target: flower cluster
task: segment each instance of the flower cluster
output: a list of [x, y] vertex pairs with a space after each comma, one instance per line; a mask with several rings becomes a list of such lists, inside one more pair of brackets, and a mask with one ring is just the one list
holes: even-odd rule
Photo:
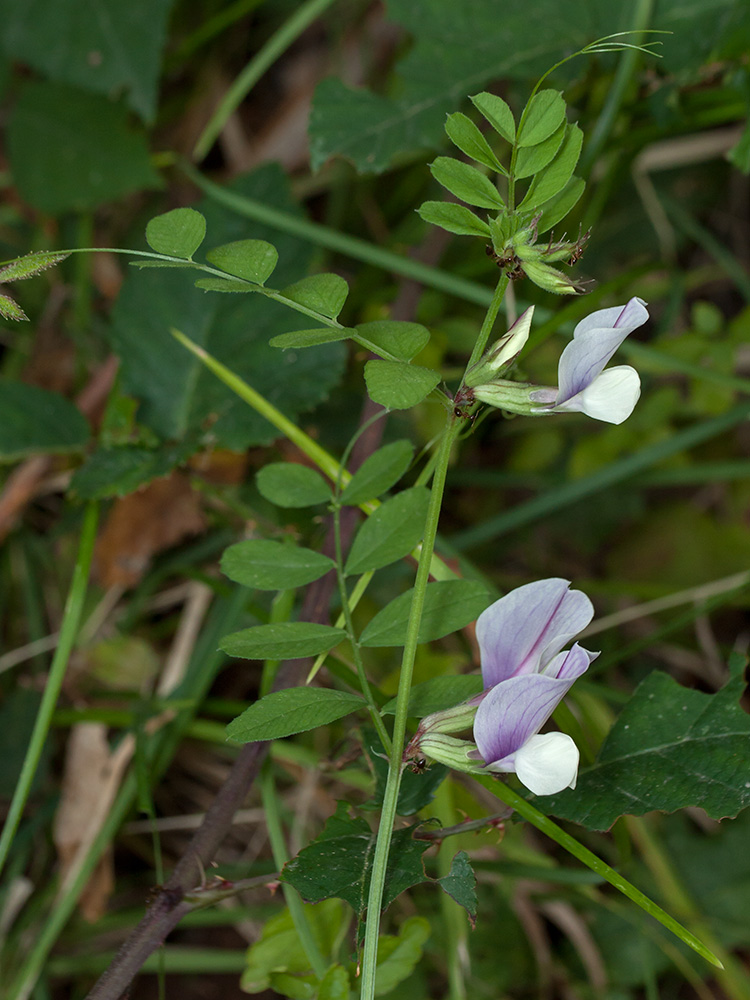
[[562, 352], [558, 367], [558, 387], [547, 387], [499, 379], [515, 359], [528, 339], [534, 307], [527, 309], [506, 334], [489, 349], [476, 365], [469, 369], [455, 400], [458, 407], [478, 400], [508, 411], [534, 416], [570, 411], [580, 411], [595, 419], [615, 424], [621, 423], [631, 414], [640, 395], [640, 378], [631, 366], [616, 366], [606, 370], [606, 365], [628, 335], [647, 321], [648, 315], [645, 302], [634, 296], [626, 305], [596, 311], [577, 324], [572, 340]]
[[[484, 691], [470, 701], [422, 719], [417, 732], [407, 748], [405, 761], [426, 757], [470, 773], [515, 772], [522, 783], [537, 795], [553, 794], [576, 784], [579, 754], [571, 737], [557, 731], [540, 735], [540, 731], [576, 679], [583, 674], [598, 655], [575, 644], [567, 652], [562, 648], [590, 622], [594, 612], [590, 601], [581, 591], [571, 590], [569, 581], [553, 578], [525, 585], [507, 594], [484, 611], [477, 621], [476, 632], [480, 650]], [[451, 735], [473, 726], [474, 743]]]

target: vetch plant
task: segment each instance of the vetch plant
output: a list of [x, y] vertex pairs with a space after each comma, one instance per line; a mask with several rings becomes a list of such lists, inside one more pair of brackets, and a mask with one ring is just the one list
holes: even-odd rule
[[[535, 794], [546, 795], [575, 787], [580, 753], [569, 735], [558, 732], [539, 735], [541, 729], [576, 679], [582, 675], [597, 655], [575, 644], [567, 653], [561, 648], [592, 621], [594, 607], [581, 591], [571, 591], [567, 580], [549, 579], [519, 587], [487, 608], [477, 620], [476, 633], [480, 649], [483, 692], [461, 706], [424, 717], [404, 756], [406, 762], [423, 755], [457, 769], [477, 773], [516, 773], [520, 781]], [[445, 735], [463, 730], [473, 722], [474, 744]]]

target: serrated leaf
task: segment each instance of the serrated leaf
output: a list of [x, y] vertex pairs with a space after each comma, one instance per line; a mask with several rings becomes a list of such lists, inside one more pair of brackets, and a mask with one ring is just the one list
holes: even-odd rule
[[[410, 717], [421, 718], [434, 712], [451, 708], [479, 694], [483, 689], [482, 678], [478, 675], [439, 676], [414, 685], [410, 692], [408, 711]], [[381, 714], [395, 714], [397, 699], [393, 698], [382, 707]]]
[[511, 109], [503, 99], [493, 94], [485, 92], [469, 97], [474, 105], [493, 128], [511, 144], [515, 143], [515, 122]]
[[281, 507], [306, 507], [330, 501], [332, 496], [331, 488], [315, 470], [294, 462], [269, 463], [260, 469], [256, 476], [256, 484], [259, 491], [264, 498]]
[[346, 631], [317, 623], [301, 622], [284, 622], [251, 627], [226, 636], [221, 641], [220, 648], [230, 656], [251, 659], [294, 659], [317, 655], [328, 651], [346, 638]]
[[20, 458], [40, 453], [59, 454], [80, 451], [86, 446], [91, 436], [88, 423], [76, 406], [60, 394], [35, 386], [3, 379], [0, 383], [0, 461], [14, 461]]
[[[37, 209], [55, 215], [71, 211], [89, 211], [106, 202], [142, 189], [159, 189], [164, 183], [151, 164], [145, 133], [134, 125], [126, 109], [102, 96], [44, 81], [25, 81], [10, 115], [7, 131], [7, 150], [13, 179], [22, 197]], [[45, 155], [44, 150], [54, 150], [53, 154]]]
[[[340, 802], [334, 815], [330, 817], [320, 835], [284, 866], [279, 879], [295, 887], [305, 901], [316, 902], [335, 897], [343, 899], [361, 916], [366, 906], [376, 835], [364, 819], [350, 817], [348, 804]], [[412, 836], [416, 826], [395, 831], [392, 837], [386, 873], [382, 908], [386, 909], [400, 892], [426, 880], [421, 856], [430, 844], [426, 841], [416, 841]]]
[[387, 500], [371, 514], [358, 530], [351, 547], [345, 568], [346, 574], [357, 574], [383, 567], [408, 555], [422, 538], [430, 493], [423, 487], [412, 487]]
[[269, 343], [272, 347], [280, 349], [288, 349], [293, 348], [300, 349], [342, 341], [351, 337], [354, 331], [350, 329], [328, 327], [297, 331], [280, 335], [272, 338]]
[[475, 124], [467, 116], [460, 112], [456, 112], [447, 116], [445, 127], [446, 134], [459, 149], [472, 159], [497, 172], [506, 173], [505, 169], [497, 158], [483, 135]]
[[0, 316], [5, 319], [20, 321], [28, 320], [28, 317], [21, 307], [11, 297], [4, 294], [0, 294]]
[[278, 261], [278, 253], [274, 245], [263, 240], [250, 239], [236, 241], [213, 248], [206, 253], [206, 259], [216, 267], [234, 276], [263, 285], [275, 269]]
[[[292, 421], [326, 397], [343, 373], [346, 350], [341, 344], [322, 345], [314, 351], [289, 352], [283, 356], [267, 342], [273, 337], [293, 330], [301, 324], [291, 313], [263, 295], [209, 295], [193, 287], [192, 265], [186, 264], [173, 269], [129, 271], [114, 308], [108, 334], [110, 345], [121, 361], [119, 377], [124, 391], [139, 400], [138, 422], [162, 439], [173, 440], [209, 429], [218, 447], [241, 451], [250, 446], [271, 443], [280, 433], [262, 416], [240, 399], [171, 335], [169, 327], [175, 327], [250, 384]], [[279, 208], [294, 219], [302, 214], [298, 204], [291, 198], [286, 177], [278, 166], [270, 165], [232, 181], [224, 190]], [[259, 225], [253, 227], [254, 234], [275, 240], [281, 255], [277, 270], [279, 284], [289, 284], [310, 270], [311, 248], [295, 238]], [[205, 215], [210, 236], [218, 243], [235, 239], [247, 232], [247, 219], [207, 199], [196, 206]]]
[[463, 162], [450, 157], [438, 157], [430, 166], [430, 170], [435, 180], [461, 200], [468, 204], [483, 208], [498, 210], [504, 208], [504, 201], [491, 181], [477, 169]]
[[385, 995], [410, 976], [422, 957], [422, 945], [428, 940], [431, 931], [429, 922], [423, 917], [413, 916], [406, 919], [400, 927], [397, 935], [381, 935], [378, 941], [377, 962], [375, 978], [375, 996]]
[[564, 121], [548, 138], [533, 146], [523, 147], [519, 149], [516, 161], [514, 173], [516, 179], [523, 179], [529, 177], [545, 168], [554, 158], [558, 152], [565, 137], [567, 126]]
[[99, 448], [75, 471], [69, 487], [78, 498], [86, 500], [105, 499], [130, 493], [154, 479], [168, 475], [173, 469], [187, 460], [199, 448], [197, 440], [190, 439], [176, 444], [167, 444], [155, 449], [129, 445], [110, 448]]
[[469, 209], [463, 206], [448, 202], [428, 201], [419, 206], [418, 213], [424, 221], [439, 226], [449, 232], [460, 235], [487, 237], [491, 236], [489, 226]]
[[384, 446], [368, 457], [349, 482], [340, 495], [341, 504], [356, 505], [376, 498], [393, 487], [407, 470], [413, 457], [414, 447], [408, 440], [399, 440]]
[[585, 180], [574, 176], [570, 179], [565, 188], [541, 207], [542, 214], [538, 224], [537, 231], [538, 235], [542, 235], [567, 216], [580, 198], [585, 188]]
[[146, 227], [146, 240], [153, 250], [164, 255], [190, 259], [203, 242], [206, 231], [206, 220], [200, 212], [188, 207], [182, 207], [162, 214], [150, 220]]
[[241, 294], [258, 293], [262, 287], [256, 284], [251, 284], [246, 281], [234, 278], [205, 278], [200, 278], [195, 281], [195, 287], [205, 291], [214, 291], [222, 293], [237, 293]]
[[433, 370], [397, 361], [371, 360], [365, 364], [365, 378], [368, 394], [373, 401], [389, 409], [407, 409], [420, 403], [440, 382], [440, 374]]
[[703, 808], [714, 820], [735, 815], [750, 804], [750, 782], [742, 762], [750, 760], [750, 716], [743, 711], [738, 701], [746, 685], [740, 668], [720, 691], [712, 695], [684, 688], [666, 674], [654, 671], [639, 685], [607, 737], [595, 763], [580, 774], [577, 789], [541, 799], [543, 810], [598, 830], [608, 829], [621, 814], [641, 815], [656, 808], [668, 812], [692, 806]]
[[[418, 642], [423, 643], [441, 638], [469, 624], [489, 605], [489, 595], [485, 586], [478, 581], [466, 580], [451, 580], [428, 583], [425, 593], [425, 602], [419, 631]], [[375, 615], [364, 629], [360, 638], [360, 644], [367, 647], [400, 646], [405, 644], [410, 611], [414, 592], [413, 588], [389, 603]]]
[[349, 291], [347, 282], [337, 274], [329, 273], [323, 273], [309, 276], [283, 289], [281, 294], [298, 304], [302, 305], [332, 319], [336, 319], [341, 311], [346, 300]]
[[356, 335], [376, 353], [383, 350], [403, 361], [409, 361], [419, 353], [429, 341], [430, 337], [429, 329], [418, 323], [394, 320], [378, 320], [359, 324], [355, 327]]
[[282, 738], [329, 724], [365, 706], [365, 702], [359, 695], [325, 688], [303, 687], [294, 687], [269, 694], [257, 701], [231, 722], [226, 729], [228, 738], [243, 743]]
[[561, 93], [550, 89], [546, 89], [538, 92], [531, 98], [522, 116], [517, 135], [517, 143], [518, 147], [532, 146], [543, 141], [556, 131], [565, 118], [566, 110], [566, 105]]
[[66, 259], [70, 254], [66, 252], [34, 252], [19, 258], [0, 268], [0, 282], [7, 283], [32, 277]]
[[[46, 0], [3, 0], [3, 17], [2, 46], [13, 59], [32, 67], [54, 83], [72, 85], [107, 96], [124, 94], [129, 107], [147, 121], [152, 121], [156, 108], [161, 62], [167, 35], [167, 21], [175, 0], [131, 0], [126, 4], [95, 5], [89, 0], [65, 0], [64, 5]], [[52, 144], [53, 158], [59, 155], [59, 146]]]
[[282, 590], [303, 586], [316, 580], [334, 568], [333, 560], [319, 552], [272, 540], [250, 539], [235, 544], [226, 549], [221, 560], [221, 570], [230, 579], [245, 586], [262, 590]]
[[565, 188], [572, 176], [581, 153], [583, 134], [578, 125], [569, 125], [559, 151], [551, 163], [541, 172], [535, 176], [525, 197], [519, 207], [530, 211], [537, 209]]
[[452, 860], [450, 870], [447, 875], [437, 879], [439, 886], [457, 903], [465, 909], [473, 924], [477, 915], [476, 878], [468, 857], [465, 851], [459, 851]]

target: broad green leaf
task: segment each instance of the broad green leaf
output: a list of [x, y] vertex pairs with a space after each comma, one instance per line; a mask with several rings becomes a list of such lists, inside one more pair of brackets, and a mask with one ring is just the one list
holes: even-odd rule
[[[482, 678], [478, 675], [459, 675], [457, 676], [440, 676], [414, 685], [410, 692], [408, 711], [410, 717], [421, 718], [434, 712], [451, 708], [479, 694], [483, 689]], [[396, 697], [384, 704], [381, 710], [382, 714], [395, 714], [396, 706]]]
[[517, 136], [517, 146], [522, 147], [532, 146], [541, 142], [554, 133], [565, 119], [566, 105], [561, 93], [547, 88], [538, 92], [532, 97], [523, 113]]
[[477, 169], [463, 162], [450, 157], [438, 157], [430, 166], [430, 170], [435, 180], [461, 200], [471, 205], [483, 208], [498, 210], [504, 207], [504, 201], [491, 181]]
[[33, 252], [18, 258], [0, 268], [0, 283], [7, 283], [32, 277], [66, 259], [70, 253], [62, 252]]
[[[339, 802], [335, 814], [329, 818], [321, 835], [284, 866], [280, 878], [295, 888], [306, 902], [316, 902], [335, 897], [344, 899], [360, 917], [366, 907], [376, 835], [364, 819], [350, 817], [348, 803]], [[415, 826], [395, 831], [392, 837], [387, 867], [382, 908], [386, 909], [401, 892], [426, 880], [421, 858], [430, 843], [413, 839]]]
[[284, 622], [251, 627], [226, 636], [221, 641], [220, 648], [230, 656], [251, 659], [292, 659], [318, 655], [328, 651], [346, 638], [346, 631], [321, 624], [305, 622]]
[[569, 213], [580, 198], [585, 188], [585, 180], [574, 176], [558, 194], [547, 202], [541, 208], [542, 214], [538, 224], [537, 232], [540, 236], [551, 229]]
[[200, 278], [195, 281], [195, 287], [205, 291], [214, 291], [222, 293], [231, 293], [246, 294], [259, 292], [261, 287], [257, 284], [252, 284], [237, 278], [209, 278]]
[[264, 498], [281, 507], [306, 507], [330, 501], [332, 496], [331, 489], [318, 472], [306, 466], [292, 462], [270, 463], [260, 469], [256, 476], [256, 484], [259, 491]]
[[412, 487], [387, 500], [371, 514], [358, 530], [351, 547], [345, 568], [346, 574], [357, 574], [383, 567], [408, 555], [422, 538], [429, 499], [429, 491], [422, 487]]
[[[420, 625], [418, 641], [424, 643], [440, 638], [465, 626], [476, 619], [489, 604], [489, 597], [486, 587], [478, 581], [466, 580], [453, 580], [429, 583], [426, 588], [424, 609]], [[413, 588], [389, 603], [371, 619], [360, 637], [361, 645], [370, 647], [397, 646], [404, 645], [413, 595]]]
[[396, 935], [381, 935], [378, 942], [377, 962], [375, 980], [375, 996], [381, 996], [389, 993], [398, 985], [410, 976], [422, 957], [422, 946], [429, 939], [431, 931], [429, 922], [423, 917], [411, 916], [402, 923]]
[[511, 144], [515, 144], [515, 122], [511, 109], [503, 99], [486, 91], [469, 98], [476, 108], [496, 131]]
[[328, 970], [320, 983], [317, 995], [317, 1000], [349, 1000], [350, 994], [350, 981], [348, 972], [342, 965], [332, 965]]
[[495, 171], [506, 173], [504, 168], [497, 158], [483, 135], [475, 124], [467, 116], [460, 112], [456, 112], [447, 116], [445, 127], [446, 134], [459, 149], [472, 159]]
[[290, 1000], [315, 1000], [317, 993], [317, 979], [312, 972], [305, 976], [280, 972], [272, 972], [270, 978], [270, 987], [274, 994], [286, 997]]
[[[324, 399], [342, 376], [347, 349], [341, 344], [322, 345], [315, 350], [280, 353], [267, 342], [300, 326], [299, 319], [264, 295], [209, 295], [194, 287], [192, 266], [170, 269], [129, 272], [112, 313], [108, 334], [111, 347], [121, 360], [119, 376], [123, 391], [139, 400], [138, 422], [165, 440], [178, 440], [186, 434], [205, 433], [207, 426], [218, 447], [239, 451], [275, 440], [280, 432], [218, 380], [204, 365], [169, 334], [173, 326], [234, 371], [293, 421]], [[300, 217], [300, 209], [289, 194], [288, 181], [278, 166], [268, 166], [231, 182], [224, 190], [252, 198], [283, 210], [292, 217]], [[295, 237], [273, 232], [269, 227], [253, 226], [253, 234], [274, 240], [281, 254], [275, 277], [283, 286], [307, 273], [313, 260], [310, 247]], [[195, 206], [206, 216], [209, 237], [218, 243], [236, 240], [248, 231], [247, 219], [208, 200]]]
[[322, 553], [277, 541], [258, 539], [240, 541], [226, 549], [221, 560], [221, 571], [232, 580], [245, 586], [263, 590], [282, 590], [303, 586], [317, 579], [335, 567], [333, 561]]
[[190, 207], [175, 209], [151, 219], [146, 227], [146, 240], [154, 251], [166, 255], [190, 259], [204, 240], [206, 231], [206, 221], [202, 214]]
[[199, 443], [192, 438], [176, 444], [166, 444], [154, 449], [129, 445], [96, 449], [74, 473], [70, 486], [71, 491], [80, 499], [104, 499], [128, 494], [156, 478], [166, 476], [175, 468], [186, 461], [199, 447]]
[[[3, 0], [3, 29], [0, 35], [0, 44], [11, 58], [32, 67], [54, 83], [72, 85], [107, 96], [124, 93], [128, 106], [147, 121], [152, 121], [156, 111], [161, 61], [167, 35], [167, 22], [175, 0], [130, 0], [126, 3], [98, 3], [86, 0]], [[53, 144], [54, 156], [59, 155], [60, 148]]]
[[254, 703], [228, 725], [226, 730], [228, 738], [243, 743], [282, 738], [329, 724], [365, 706], [365, 702], [360, 695], [325, 688], [305, 687], [294, 687], [269, 694]]
[[305, 306], [329, 318], [334, 319], [338, 316], [346, 300], [349, 291], [347, 282], [337, 274], [329, 273], [323, 273], [309, 276], [283, 289], [281, 294], [298, 304]]
[[430, 335], [429, 330], [421, 324], [412, 322], [393, 320], [377, 320], [360, 324], [355, 328], [357, 335], [377, 353], [381, 348], [403, 361], [409, 361], [419, 353], [429, 341]]
[[28, 384], [2, 379], [0, 383], [0, 461], [13, 461], [37, 453], [60, 454], [84, 450], [90, 438], [90, 431], [88, 423], [76, 406], [60, 394]]
[[278, 253], [274, 245], [263, 240], [249, 239], [236, 241], [213, 248], [206, 253], [206, 259], [213, 265], [234, 276], [263, 285], [275, 269], [278, 261]]
[[572, 176], [579, 159], [583, 140], [583, 133], [577, 125], [568, 125], [563, 143], [559, 151], [552, 162], [541, 172], [535, 176], [528, 191], [519, 208], [534, 210], [540, 207], [565, 188]]
[[450, 870], [448, 874], [437, 880], [440, 887], [460, 905], [465, 909], [473, 924], [477, 913], [476, 878], [468, 856], [465, 851], [459, 851], [452, 860]]
[[491, 236], [489, 226], [469, 209], [463, 206], [448, 202], [428, 201], [419, 206], [418, 213], [424, 221], [439, 226], [449, 232], [459, 235], [465, 235], [485, 237]]
[[519, 148], [514, 171], [516, 179], [523, 179], [531, 176], [546, 167], [554, 158], [558, 152], [566, 135], [567, 125], [563, 121], [556, 131], [546, 139], [536, 145]]
[[407, 409], [420, 403], [440, 382], [440, 374], [430, 369], [405, 363], [382, 360], [371, 360], [365, 364], [365, 379], [369, 396], [375, 402], [389, 409]]
[[102, 96], [43, 81], [24, 82], [10, 116], [7, 133], [7, 150], [13, 179], [22, 197], [37, 209], [52, 214], [91, 210], [109, 201], [138, 190], [161, 188], [163, 182], [151, 165], [145, 133], [133, 125], [125, 108]]
[[376, 498], [393, 487], [407, 470], [413, 457], [414, 447], [408, 440], [398, 440], [382, 447], [367, 458], [341, 493], [340, 499], [343, 504], [356, 505]]
[[[247, 965], [241, 977], [241, 990], [250, 993], [259, 993], [270, 989], [272, 976], [279, 972], [298, 975], [311, 971], [309, 959], [297, 933], [290, 911], [286, 909], [266, 921], [259, 938], [247, 951]], [[344, 923], [344, 907], [338, 899], [330, 899], [315, 905], [303, 905], [306, 922], [321, 953], [328, 956], [332, 953]]]
[[750, 759], [750, 717], [738, 703], [746, 685], [740, 665], [724, 688], [712, 695], [683, 687], [669, 676], [655, 670], [639, 685], [606, 739], [595, 763], [580, 774], [577, 789], [540, 800], [543, 810], [581, 824], [590, 829], [608, 829], [622, 814], [641, 815], [656, 808], [668, 812], [693, 806], [703, 808], [714, 820], [735, 815], [750, 804], [750, 785], [746, 768], [738, 764]]
[[350, 329], [327, 327], [296, 331], [290, 333], [282, 334], [272, 338], [269, 342], [272, 347], [280, 349], [296, 348], [301, 349], [345, 340], [351, 337], [354, 331]]

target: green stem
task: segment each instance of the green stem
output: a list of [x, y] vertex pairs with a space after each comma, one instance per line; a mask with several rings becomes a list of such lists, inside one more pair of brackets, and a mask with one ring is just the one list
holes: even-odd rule
[[309, 0], [299, 6], [293, 15], [272, 35], [261, 49], [250, 61], [227, 92], [204, 129], [195, 146], [192, 157], [199, 161], [203, 159], [211, 148], [227, 121], [258, 80], [317, 17], [329, 7], [334, 0]]
[[477, 362], [484, 351], [490, 336], [509, 282], [508, 274], [503, 273], [500, 278], [496, 287], [478, 337], [468, 363], [467, 370]]
[[335, 569], [345, 623], [345, 627], [351, 644], [358, 678], [361, 691], [367, 702], [371, 719], [386, 753], [391, 753], [391, 739], [384, 724], [367, 678], [362, 659], [361, 650], [354, 628], [343, 568], [343, 557], [340, 524], [341, 507], [337, 502], [334, 506], [333, 516], [335, 549]]
[[452, 413], [448, 419], [438, 453], [416, 578], [401, 668], [388, 773], [373, 861], [367, 909], [367, 919], [362, 960], [361, 1000], [373, 1000], [375, 993], [375, 981], [380, 917], [391, 837], [397, 809], [407, 718], [409, 696], [423, 608], [452, 446], [460, 430], [460, 422]]
[[[289, 859], [284, 838], [279, 809], [278, 797], [272, 775], [270, 761], [265, 761], [261, 773], [260, 787], [268, 834], [275, 865], [280, 871]], [[318, 980], [323, 978], [329, 966], [320, 950], [306, 916], [301, 898], [291, 886], [281, 883], [287, 905], [298, 937], [312, 969]]]
[[33, 731], [0, 840], [0, 871], [4, 865], [22, 817], [41, 755], [45, 744], [71, 652], [78, 632], [86, 593], [98, 519], [98, 503], [92, 502], [87, 507], [84, 516], [78, 553], [71, 584], [65, 607], [58, 645], [54, 655]]
[[618, 873], [503, 782], [489, 777], [475, 777], [475, 779], [502, 801], [513, 808], [521, 816], [579, 860], [593, 871], [600, 875], [624, 895], [661, 923], [708, 962], [720, 969], [724, 968], [721, 962], [699, 939]]

